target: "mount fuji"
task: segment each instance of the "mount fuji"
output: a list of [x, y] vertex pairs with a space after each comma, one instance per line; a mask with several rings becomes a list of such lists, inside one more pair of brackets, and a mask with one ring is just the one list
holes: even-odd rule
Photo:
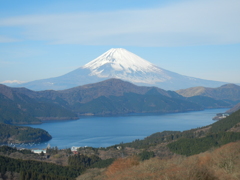
[[36, 90], [48, 90], [46, 89], [61, 90], [66, 89], [82, 85], [99, 82], [111, 78], [115, 78], [123, 80], [128, 81], [137, 85], [151, 86], [155, 86], [167, 90], [175, 90], [198, 86], [213, 87], [218, 87], [227, 83], [222, 82], [207, 80], [185, 76], [163, 69], [122, 48], [112, 48], [100, 56], [90, 62], [79, 68], [73, 71], [61, 76], [47, 79], [38, 80], [18, 85], [29, 89]]

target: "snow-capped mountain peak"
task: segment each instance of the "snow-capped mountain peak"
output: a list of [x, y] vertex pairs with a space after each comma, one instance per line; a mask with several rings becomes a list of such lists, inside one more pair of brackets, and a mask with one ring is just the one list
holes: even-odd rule
[[[26, 87], [33, 90], [44, 90], [49, 89], [60, 90], [91, 83], [95, 83], [101, 81], [111, 78], [115, 78], [130, 82], [138, 85], [151, 86], [156, 86], [168, 90], [174, 90], [183, 89], [196, 86], [217, 87], [227, 83], [200, 79], [186, 76], [173, 72], [163, 69], [126, 50], [121, 48], [112, 48], [98, 57], [92, 61], [79, 68], [64, 75], [58, 77], [39, 80], [34, 81], [22, 84], [17, 86]], [[159, 57], [162, 61], [161, 57]]]
[[110, 65], [115, 71], [126, 71], [127, 73], [138, 72], [136, 71], [147, 72], [155, 72], [160, 70], [157, 67], [151, 63], [132, 53], [122, 48], [112, 48], [103, 54], [92, 61], [83, 66], [83, 68], [87, 68], [99, 73], [98, 69], [102, 66], [106, 65]]
[[[97, 76], [103, 78], [118, 78], [128, 80], [132, 82], [147, 83], [145, 82], [152, 83], [164, 81], [161, 77], [161, 79], [157, 78], [154, 76], [149, 76], [149, 72], [151, 74], [161, 74], [167, 79], [171, 78], [170, 77], [164, 74], [162, 69], [158, 67], [138, 56], [122, 48], [112, 48], [103, 54], [92, 61], [88, 63], [81, 68], [85, 69], [89, 69], [91, 71], [90, 76]], [[144, 75], [148, 74], [148, 76]]]

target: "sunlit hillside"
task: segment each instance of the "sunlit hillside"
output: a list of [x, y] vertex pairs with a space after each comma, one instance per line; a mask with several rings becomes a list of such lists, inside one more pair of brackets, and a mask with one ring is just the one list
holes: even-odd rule
[[236, 142], [227, 144], [219, 148], [215, 149], [196, 155], [187, 157], [185, 156], [177, 155], [169, 159], [160, 159], [156, 157], [145, 161], [141, 161], [135, 157], [121, 158], [114, 161], [112, 165], [105, 169], [91, 169], [81, 176], [76, 179], [81, 180], [89, 180], [91, 179], [98, 180], [154, 180], [158, 179], [165, 180], [236, 180], [240, 179], [240, 141]]

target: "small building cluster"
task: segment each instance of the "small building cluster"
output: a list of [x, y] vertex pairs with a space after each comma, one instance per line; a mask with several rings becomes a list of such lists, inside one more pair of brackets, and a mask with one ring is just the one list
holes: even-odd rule
[[223, 119], [229, 116], [229, 114], [227, 113], [220, 113], [216, 114], [216, 116], [212, 119], [214, 120], [218, 120]]
[[72, 145], [71, 150], [73, 153], [74, 154], [79, 154], [78, 149], [81, 147], [77, 147], [73, 146]]
[[219, 118], [220, 119], [226, 118], [226, 117], [230, 115], [226, 113], [218, 113], [217, 115]]
[[46, 153], [46, 149], [40, 150], [42, 149], [33, 149], [32, 152], [37, 154], [41, 154], [43, 152], [45, 155]]
[[50, 144], [48, 144], [46, 148], [47, 149], [32, 149], [32, 152], [37, 154], [41, 154], [43, 152], [45, 155], [48, 148], [49, 150], [50, 148]]

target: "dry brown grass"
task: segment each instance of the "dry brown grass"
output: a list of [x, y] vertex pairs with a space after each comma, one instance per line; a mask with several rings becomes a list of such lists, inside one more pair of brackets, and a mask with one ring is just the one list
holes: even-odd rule
[[106, 177], [103, 172], [104, 172], [105, 169], [93, 168], [95, 169], [89, 169], [82, 175], [75, 179], [78, 180], [105, 180], [106, 178]]
[[170, 159], [164, 159], [153, 158], [144, 162], [140, 162], [136, 157], [122, 158], [118, 159], [103, 172], [99, 178], [99, 179], [114, 180], [180, 180], [240, 180], [240, 141], [235, 143], [230, 143], [219, 148], [207, 152], [192, 156], [188, 157], [177, 155], [174, 156]]
[[135, 166], [139, 165], [139, 161], [137, 157], [135, 156], [131, 156], [133, 157], [123, 158], [119, 158], [112, 163], [112, 165], [110, 165], [107, 169], [105, 173], [107, 177], [112, 177], [118, 175], [118, 174], [123, 172], [127, 170], [127, 169], [131, 169], [134, 165]]

